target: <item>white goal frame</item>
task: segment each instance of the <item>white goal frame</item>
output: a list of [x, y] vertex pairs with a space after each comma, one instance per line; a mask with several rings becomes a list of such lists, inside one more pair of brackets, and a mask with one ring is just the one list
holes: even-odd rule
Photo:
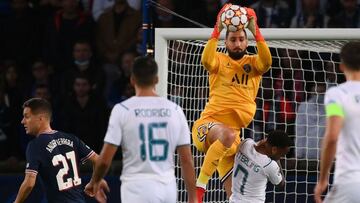
[[[247, 128], [243, 128], [241, 134], [245, 137], [251, 137], [256, 141], [263, 138], [268, 129], [285, 129], [294, 141], [294, 145], [290, 150], [289, 156], [283, 160], [284, 170], [287, 179], [284, 191], [277, 191], [271, 187], [267, 187], [266, 198], [275, 202], [307, 202], [313, 195], [312, 191], [318, 177], [319, 157], [320, 145], [311, 145], [316, 142], [309, 140], [321, 139], [320, 131], [325, 127], [323, 122], [325, 117], [320, 110], [324, 105], [314, 101], [320, 98], [321, 85], [319, 90], [311, 90], [318, 84], [326, 85], [326, 89], [333, 85], [337, 85], [344, 80], [344, 75], [339, 72], [339, 52], [344, 43], [355, 40], [360, 40], [360, 29], [261, 29], [272, 54], [273, 62], [272, 68], [264, 75], [257, 99], [257, 115], [254, 116], [253, 121]], [[200, 61], [201, 53], [212, 32], [212, 28], [160, 28], [155, 30], [155, 58], [159, 67], [159, 83], [156, 88], [158, 94], [173, 101], [182, 107], [186, 116], [190, 127], [199, 116], [207, 101], [209, 92], [208, 83], [208, 73], [201, 66]], [[227, 202], [225, 193], [218, 178], [218, 173], [209, 180], [208, 191], [205, 195], [204, 202]], [[176, 161], [176, 172], [178, 183], [179, 202], [186, 202], [186, 195], [185, 186]], [[199, 172], [204, 154], [198, 151], [192, 146], [196, 172]], [[308, 133], [307, 127], [301, 136], [297, 136], [297, 126], [314, 126], [318, 127], [317, 133]], [[253, 54], [257, 52], [252, 34], [246, 29], [249, 40], [248, 54]], [[221, 33], [217, 51], [225, 52], [224, 42], [225, 31]], [[281, 103], [285, 106], [290, 103], [294, 111], [290, 110], [288, 115], [286, 109], [281, 109]], [[310, 112], [307, 105], [316, 104], [316, 110]], [[318, 116], [317, 122], [309, 123], [308, 119], [314, 116]], [[302, 124], [297, 124], [295, 120], [300, 122], [297, 117], [306, 119]], [[282, 98], [290, 95], [291, 99], [287, 100]], [[303, 146], [304, 141], [312, 144]], [[281, 115], [285, 115], [284, 118], [278, 119]], [[299, 100], [295, 99], [298, 92]], [[177, 162], [178, 157], [174, 157]], [[302, 111], [298, 111], [301, 107]]]
[[[160, 96], [167, 97], [168, 61], [167, 62], [168, 57], [167, 46], [168, 40], [208, 40], [212, 32], [213, 28], [155, 28], [155, 59], [158, 64], [159, 68], [159, 82], [156, 87], [156, 91]], [[336, 29], [338, 28], [330, 29], [275, 29], [265, 28], [260, 30], [266, 40], [360, 40], [360, 29]], [[255, 38], [251, 35], [247, 29], [247, 33], [250, 40]], [[221, 34], [220, 39], [224, 39], [225, 35], [224, 30]]]

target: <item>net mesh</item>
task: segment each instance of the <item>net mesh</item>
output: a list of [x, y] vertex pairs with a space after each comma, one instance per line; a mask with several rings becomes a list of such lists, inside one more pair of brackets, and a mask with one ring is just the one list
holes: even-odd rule
[[[286, 157], [281, 160], [286, 178], [286, 185], [284, 190], [277, 192], [272, 185], [268, 185], [266, 195], [266, 202], [313, 202], [313, 189], [317, 180], [319, 164], [319, 147], [324, 131], [325, 119], [323, 102], [325, 90], [344, 81], [344, 77], [339, 70], [339, 49], [346, 42], [342, 40], [326, 41], [284, 40], [267, 41], [272, 55], [273, 63], [272, 68], [264, 76], [257, 97], [257, 111], [253, 121], [247, 128], [242, 130], [242, 138], [249, 137], [258, 140], [263, 138], [265, 133], [272, 129], [282, 129], [288, 132], [295, 143]], [[186, 114], [189, 126], [192, 127], [193, 122], [198, 119], [207, 101], [209, 92], [208, 85], [208, 75], [200, 62], [203, 49], [207, 41], [195, 40], [168, 40], [168, 79], [167, 90], [168, 98], [181, 106]], [[227, 202], [225, 193], [216, 173], [209, 182], [203, 202]], [[178, 202], [186, 202], [186, 190], [182, 179], [179, 164], [177, 163], [176, 170], [178, 181]], [[199, 152], [193, 146], [194, 163], [198, 175], [203, 159], [203, 154]], [[248, 53], [252, 54], [256, 53], [255, 41], [249, 41]], [[218, 51], [225, 52], [224, 42], [219, 41]]]

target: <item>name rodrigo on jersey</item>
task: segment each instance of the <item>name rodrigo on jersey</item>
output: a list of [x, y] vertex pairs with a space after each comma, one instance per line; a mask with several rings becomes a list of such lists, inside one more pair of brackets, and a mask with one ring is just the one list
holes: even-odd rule
[[171, 110], [166, 108], [161, 108], [157, 109], [134, 109], [135, 115], [137, 117], [170, 117], [171, 115]]

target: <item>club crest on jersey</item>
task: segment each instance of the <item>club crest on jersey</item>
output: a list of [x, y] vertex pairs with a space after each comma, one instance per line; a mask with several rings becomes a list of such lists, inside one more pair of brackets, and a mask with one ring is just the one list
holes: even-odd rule
[[251, 72], [251, 68], [250, 64], [245, 64], [243, 67], [243, 68], [246, 73], [250, 73]]

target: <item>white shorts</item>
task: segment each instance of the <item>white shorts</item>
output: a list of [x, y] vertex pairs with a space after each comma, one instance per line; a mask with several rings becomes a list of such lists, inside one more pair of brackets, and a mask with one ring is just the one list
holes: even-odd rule
[[121, 183], [121, 202], [124, 203], [176, 203], [177, 197], [177, 192], [176, 181], [172, 181], [168, 183], [165, 183], [153, 180], [140, 180], [138, 181], [126, 181]]
[[337, 185], [333, 185], [333, 186], [330, 191], [326, 196], [324, 200], [324, 203], [356, 203], [360, 202], [360, 183], [351, 183], [349, 184]]
[[[234, 192], [230, 197], [229, 199], [229, 203], [240, 203], [238, 202], [245, 203], [264, 203], [265, 201], [265, 199], [263, 200], [261, 200], [261, 197], [256, 198], [252, 197], [246, 197], [239, 195], [241, 194], [235, 195], [234, 196]], [[265, 198], [265, 196], [263, 197]]]

